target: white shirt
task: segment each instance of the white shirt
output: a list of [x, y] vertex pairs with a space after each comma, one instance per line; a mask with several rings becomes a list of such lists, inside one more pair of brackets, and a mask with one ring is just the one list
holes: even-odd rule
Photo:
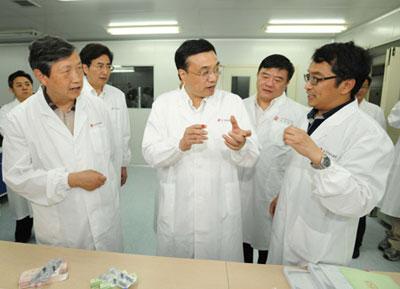
[[[157, 255], [192, 258], [243, 261], [240, 198], [237, 170], [238, 166], [253, 166], [257, 159], [259, 152], [258, 144], [242, 100], [237, 95], [218, 90], [204, 102], [201, 110], [194, 111], [184, 88], [166, 93], [156, 98], [145, 129], [142, 146], [143, 156], [148, 163], [157, 169], [160, 184], [159, 191], [157, 225]], [[224, 144], [223, 135], [228, 133], [232, 128], [230, 121], [231, 114], [235, 116], [241, 129], [251, 129], [253, 133], [251, 137], [247, 138], [246, 143], [240, 151], [233, 151]], [[187, 151], [180, 151], [179, 143], [184, 134], [186, 128], [195, 124], [205, 124], [208, 138], [205, 143], [194, 145]]]
[[[119, 210], [119, 187], [120, 179], [116, 174], [113, 157], [115, 152], [113, 140], [111, 133], [112, 129], [108, 111], [103, 102], [83, 93], [77, 98], [75, 109], [74, 134], [72, 134], [66, 126], [46, 102], [42, 89], [19, 105], [7, 115], [8, 123], [5, 129], [5, 135], [3, 143], [3, 177], [7, 185], [31, 202], [33, 211], [35, 235], [38, 243], [58, 246], [101, 250], [122, 251], [122, 234]], [[82, 171], [92, 169], [101, 173], [107, 178], [105, 184], [90, 192], [78, 187], [72, 189], [68, 183], [68, 175], [73, 172]]]
[[[273, 225], [268, 262], [278, 264], [302, 265], [306, 263], [327, 263], [344, 265], [349, 263], [352, 257], [358, 222], [360, 217], [369, 213], [377, 204], [383, 195], [393, 156], [393, 144], [384, 130], [373, 120], [359, 109], [356, 100], [342, 108], [327, 119], [311, 134], [312, 140], [325, 151], [332, 163], [328, 168], [320, 170], [311, 167], [310, 160], [298, 153], [294, 153], [286, 170], [273, 221]], [[308, 123], [306, 119], [301, 128], [306, 131]]]

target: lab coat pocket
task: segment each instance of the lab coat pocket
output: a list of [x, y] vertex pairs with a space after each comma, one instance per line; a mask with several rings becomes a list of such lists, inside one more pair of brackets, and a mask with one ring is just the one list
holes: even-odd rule
[[240, 215], [241, 213], [241, 207], [239, 189], [239, 184], [238, 182], [234, 182], [232, 183], [228, 183], [224, 185], [224, 195], [223, 204], [224, 212], [223, 217]]
[[165, 184], [161, 184], [161, 190], [159, 196], [159, 210], [158, 219], [157, 232], [164, 234], [169, 234], [173, 233], [174, 229], [175, 210], [175, 206], [176, 184], [167, 184], [163, 183]]
[[326, 253], [331, 240], [331, 233], [325, 233], [319, 232], [310, 227], [299, 215], [293, 225], [292, 232], [289, 237], [289, 246], [295, 253], [297, 255], [307, 262], [316, 263], [322, 260]]
[[105, 127], [101, 122], [100, 124], [92, 125], [91, 126], [89, 130], [90, 134], [90, 136], [94, 152], [100, 154], [104, 154], [109, 151], [109, 141], [107, 140], [106, 139], [108, 135]]

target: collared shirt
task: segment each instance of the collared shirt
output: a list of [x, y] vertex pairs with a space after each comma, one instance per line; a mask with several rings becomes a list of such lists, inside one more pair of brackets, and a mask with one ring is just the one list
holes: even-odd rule
[[46, 89], [46, 87], [42, 87], [43, 93], [44, 96], [46, 101], [49, 106], [55, 113], [66, 126], [73, 136], [74, 126], [74, 118], [75, 114], [76, 98], [71, 108], [68, 112], [64, 112], [59, 109], [53, 102], [48, 95]]
[[352, 99], [336, 107], [321, 115], [317, 115], [318, 111], [317, 109], [313, 108], [307, 115], [307, 116], [309, 123], [307, 132], [309, 136], [310, 135], [328, 118], [345, 106], [350, 103], [354, 101], [354, 99]]
[[197, 109], [193, 104], [193, 101], [187, 93], [183, 85], [181, 89], [181, 90], [183, 93], [187, 98], [187, 102], [190, 108], [193, 112], [199, 113], [203, 112], [207, 103], [209, 97], [211, 97], [212, 96], [202, 98], [201, 103], [200, 101], [200, 105]]
[[256, 126], [258, 126], [263, 115], [276, 103], [281, 96], [285, 95], [285, 91], [283, 94], [271, 100], [268, 106], [264, 109], [259, 105], [257, 100], [257, 96], [255, 96], [255, 104], [256, 122]]

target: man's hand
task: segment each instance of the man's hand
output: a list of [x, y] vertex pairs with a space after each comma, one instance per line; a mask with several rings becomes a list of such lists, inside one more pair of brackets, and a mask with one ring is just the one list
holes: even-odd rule
[[127, 173], [127, 168], [125, 167], [121, 167], [121, 186], [123, 186], [126, 182], [128, 176]]
[[185, 151], [190, 150], [193, 144], [201, 144], [208, 139], [207, 135], [207, 131], [205, 130], [206, 126], [207, 125], [201, 124], [196, 124], [186, 128], [183, 136], [181, 140], [180, 139], [179, 147], [181, 151]]
[[290, 126], [284, 130], [283, 140], [286, 144], [290, 146], [300, 154], [310, 159], [313, 164], [320, 164], [323, 154], [322, 149], [317, 146], [311, 138], [304, 130], [291, 126]]
[[269, 208], [269, 212], [272, 217], [274, 217], [275, 212], [278, 200], [279, 195], [277, 196], [271, 201], [268, 210]]
[[223, 137], [225, 141], [226, 147], [227, 145], [230, 149], [238, 151], [239, 150], [245, 145], [246, 139], [246, 138], [251, 136], [251, 131], [249, 130], [242, 130], [239, 126], [235, 117], [231, 115], [230, 121], [232, 125], [232, 130], [227, 134], [229, 135], [223, 135]]
[[88, 191], [92, 191], [98, 188], [104, 184], [106, 180], [106, 177], [100, 173], [94, 170], [87, 170], [78, 172], [68, 174], [68, 183], [71, 188], [79, 187]]

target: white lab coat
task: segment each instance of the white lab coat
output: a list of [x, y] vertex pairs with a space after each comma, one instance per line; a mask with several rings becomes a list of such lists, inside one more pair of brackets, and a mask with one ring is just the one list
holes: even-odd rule
[[[44, 98], [42, 88], [36, 93], [9, 113], [3, 144], [3, 176], [8, 186], [31, 201], [33, 210], [35, 235], [38, 243], [58, 246], [101, 250], [122, 251], [122, 237], [119, 210], [119, 198], [118, 191], [119, 179], [116, 175], [112, 162], [113, 143], [110, 135], [111, 125], [106, 108], [101, 100], [82, 94], [78, 97], [76, 103], [74, 127], [74, 136], [49, 106]], [[107, 177], [106, 183], [98, 189], [90, 192], [80, 188], [70, 188], [68, 184], [68, 174], [88, 169], [97, 170]]]
[[[243, 261], [242, 244], [242, 238], [241, 209], [237, 166], [253, 166], [259, 154], [257, 141], [254, 135], [247, 139], [245, 146], [239, 151], [230, 150], [224, 143], [222, 136], [231, 130], [230, 116], [235, 115], [242, 130], [252, 128], [242, 101], [238, 96], [227, 92], [216, 90], [215, 94], [207, 98], [198, 111], [191, 107], [190, 100], [184, 89], [166, 93], [158, 97], [154, 103], [144, 133], [142, 148], [145, 160], [152, 166], [157, 168], [160, 182], [157, 223], [157, 255], [202, 259], [215, 259], [237, 261]], [[185, 129], [194, 124], [207, 124], [208, 138], [205, 144], [195, 145], [188, 151], [182, 152], [179, 148], [179, 143], [184, 133]]]
[[[395, 148], [395, 152], [394, 161], [390, 171], [390, 174], [388, 180], [387, 189], [384, 197], [382, 202], [381, 211], [385, 214], [393, 217], [400, 218], [400, 193], [399, 188], [400, 166], [400, 137], [396, 144]], [[388, 121], [389, 125], [395, 128], [400, 128], [400, 100], [392, 109], [388, 117]]]
[[259, 142], [262, 147], [259, 158], [255, 167], [251, 168], [241, 168], [239, 172], [241, 189], [243, 228], [243, 241], [252, 245], [253, 248], [260, 250], [268, 250], [272, 224], [272, 219], [267, 209], [272, 199], [279, 193], [288, 159], [292, 149], [283, 143], [283, 133], [285, 128], [291, 125], [300, 126], [304, 120], [309, 109], [302, 105], [290, 99], [284, 94], [272, 100], [271, 105], [263, 113], [258, 122], [256, 113], [257, 105], [256, 96], [248, 97], [244, 102], [252, 124], [256, 131]]
[[[386, 186], [386, 182], [393, 156], [393, 145], [386, 133], [376, 122], [359, 110], [356, 100], [342, 108], [322, 123], [313, 133], [311, 137], [319, 147], [326, 151], [331, 160], [331, 167], [322, 170], [318, 170], [311, 167], [309, 159], [295, 152], [286, 170], [273, 222], [270, 251], [268, 259], [269, 263], [294, 265], [319, 262], [337, 264], [347, 264], [351, 260], [359, 218], [369, 213], [382, 197]], [[305, 122], [302, 127], [305, 131], [309, 122]]]
[[359, 105], [359, 108], [379, 123], [384, 130], [386, 130], [386, 121], [383, 110], [377, 105], [369, 102], [364, 99], [363, 99]]
[[89, 83], [85, 77], [84, 82], [83, 91], [86, 93], [103, 100], [110, 112], [110, 117], [113, 128], [114, 126], [113, 133], [116, 144], [115, 160], [116, 164], [116, 168], [118, 168], [118, 174], [120, 174], [120, 167], [128, 167], [131, 158], [130, 139], [130, 121], [125, 96], [123, 92], [117, 88], [107, 84], [105, 85], [101, 94], [98, 96], [96, 91]]
[[[32, 217], [32, 209], [29, 201], [16, 193], [11, 189], [7, 187], [7, 193], [10, 209], [13, 216], [17, 220], [21, 220], [28, 216]], [[4, 136], [4, 128], [6, 125], [7, 119], [6, 117], [8, 113], [20, 103], [17, 98], [13, 100], [13, 101], [4, 105], [0, 109], [0, 134]]]

